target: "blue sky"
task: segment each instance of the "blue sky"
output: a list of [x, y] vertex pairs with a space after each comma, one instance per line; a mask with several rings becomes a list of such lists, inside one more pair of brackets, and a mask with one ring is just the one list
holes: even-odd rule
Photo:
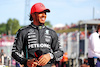
[[[30, 0], [30, 5], [29, 12], [31, 7], [31, 6], [36, 3], [38, 2], [42, 2], [46, 7], [47, 8], [48, 8], [52, 11], [49, 13], [47, 13], [47, 17], [46, 21], [50, 21], [50, 22], [54, 27], [57, 24], [66, 24], [70, 25], [72, 23], [76, 23], [80, 20], [89, 20], [93, 19], [93, 6], [95, 9], [94, 18], [100, 18], [100, 0]], [[9, 18], [13, 18], [11, 19], [15, 18], [19, 20], [20, 24], [21, 25], [27, 24], [26, 25], [30, 24], [30, 22], [27, 23], [26, 24], [24, 20], [25, 16], [24, 18], [25, 14], [25, 0], [0, 0], [0, 23], [6, 23]]]

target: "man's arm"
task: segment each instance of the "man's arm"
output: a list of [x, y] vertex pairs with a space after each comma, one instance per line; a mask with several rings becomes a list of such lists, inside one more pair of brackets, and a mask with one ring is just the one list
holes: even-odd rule
[[52, 35], [53, 39], [52, 46], [51, 47], [53, 51], [53, 54], [54, 58], [52, 58], [56, 61], [60, 61], [62, 59], [63, 55], [63, 50], [61, 50], [62, 47], [61, 46], [57, 35], [55, 31], [53, 33], [53, 37]]
[[15, 60], [21, 64], [22, 64], [26, 65], [27, 59], [22, 57], [24, 56], [21, 55], [21, 53], [23, 48], [24, 36], [21, 30], [19, 30], [16, 35], [15, 41], [13, 45], [12, 52], [12, 56]]

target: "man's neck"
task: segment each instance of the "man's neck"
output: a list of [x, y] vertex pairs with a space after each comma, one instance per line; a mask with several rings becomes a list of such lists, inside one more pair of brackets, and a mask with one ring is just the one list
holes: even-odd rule
[[31, 22], [35, 25], [38, 26], [42, 26], [43, 24], [39, 22]]

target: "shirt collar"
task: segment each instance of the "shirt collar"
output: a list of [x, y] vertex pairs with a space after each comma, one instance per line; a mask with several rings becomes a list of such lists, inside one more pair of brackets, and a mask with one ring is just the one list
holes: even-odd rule
[[32, 27], [40, 29], [45, 28], [45, 25], [43, 25], [37, 26], [32, 23], [31, 24]]

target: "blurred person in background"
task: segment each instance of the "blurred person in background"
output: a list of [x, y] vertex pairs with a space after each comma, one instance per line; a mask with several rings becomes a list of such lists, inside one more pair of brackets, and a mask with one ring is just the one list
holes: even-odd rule
[[68, 67], [68, 55], [66, 51], [63, 55], [63, 57], [60, 62], [61, 62], [61, 67]]
[[2, 60], [0, 55], [0, 65], [2, 65]]
[[4, 56], [4, 51], [5, 50], [1, 49], [0, 56]]
[[97, 28], [96, 32], [92, 33], [89, 38], [88, 51], [88, 62], [90, 66], [91, 67], [96, 67], [94, 66], [99, 67], [100, 67], [100, 23], [97, 27]]
[[[60, 49], [61, 47], [58, 40], [58, 37], [55, 31], [51, 29], [46, 27], [44, 24], [47, 16], [46, 13], [49, 12], [50, 12], [50, 10], [46, 8], [45, 8], [44, 4], [40, 3], [37, 3], [33, 5], [30, 12], [30, 19], [32, 22], [29, 26], [19, 29], [16, 35], [15, 41], [13, 45], [12, 52], [12, 57], [21, 64], [22, 64], [26, 67], [28, 66], [29, 67], [51, 67], [52, 65], [52, 61], [54, 61], [62, 59], [63, 51]], [[23, 58], [21, 54], [22, 50], [24, 52], [24, 56]]]
[[92, 33], [92, 31], [88, 31], [87, 36], [88, 34], [87, 38], [89, 38], [89, 37]]
[[3, 49], [1, 49], [0, 55], [2, 64], [7, 65], [7, 58], [6, 54], [5, 54]]

